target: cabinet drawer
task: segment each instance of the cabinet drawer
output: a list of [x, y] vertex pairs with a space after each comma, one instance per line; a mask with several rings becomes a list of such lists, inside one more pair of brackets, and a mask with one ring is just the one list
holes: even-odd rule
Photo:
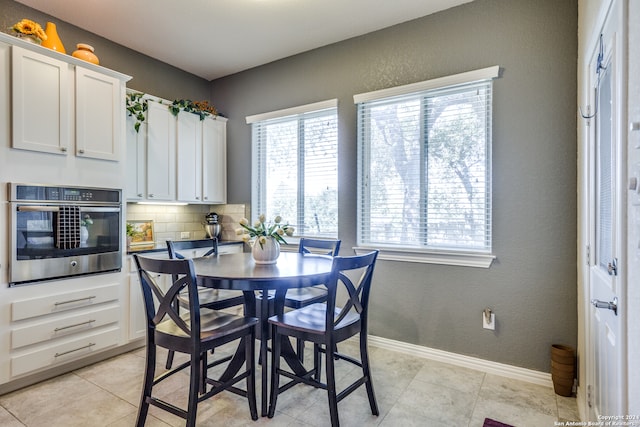
[[120, 336], [120, 330], [116, 327], [91, 334], [67, 339], [31, 352], [13, 355], [11, 358], [11, 376], [13, 377], [43, 368], [51, 367], [71, 361], [80, 358], [84, 358], [96, 352], [118, 344], [118, 340]]
[[112, 323], [118, 323], [120, 316], [120, 307], [116, 305], [100, 309], [76, 314], [76, 313], [44, 322], [40, 322], [27, 326], [13, 329], [11, 333], [11, 348], [14, 349], [41, 342], [87, 331]]
[[119, 296], [119, 284], [111, 285], [63, 293], [16, 301], [11, 304], [11, 320], [16, 321], [33, 317], [66, 311], [67, 310], [90, 306], [110, 301], [117, 300]]

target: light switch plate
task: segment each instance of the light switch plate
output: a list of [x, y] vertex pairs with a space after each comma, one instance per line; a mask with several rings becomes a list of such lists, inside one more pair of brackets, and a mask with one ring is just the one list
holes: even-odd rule
[[189, 239], [190, 237], [190, 232], [186, 231], [188, 232], [181, 232], [180, 234], [180, 238], [183, 239]]

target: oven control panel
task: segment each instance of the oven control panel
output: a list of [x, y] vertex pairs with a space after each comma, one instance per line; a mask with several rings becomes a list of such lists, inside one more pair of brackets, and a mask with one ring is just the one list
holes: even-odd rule
[[19, 201], [24, 202], [28, 201], [39, 202], [48, 201], [78, 203], [102, 203], [119, 204], [121, 201], [121, 190], [117, 189], [71, 187], [48, 186], [25, 184], [9, 184], [10, 201]]

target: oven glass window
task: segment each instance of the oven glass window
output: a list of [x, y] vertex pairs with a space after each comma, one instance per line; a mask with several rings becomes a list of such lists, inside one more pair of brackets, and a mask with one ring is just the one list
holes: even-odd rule
[[17, 260], [22, 260], [63, 257], [85, 255], [119, 251], [120, 245], [120, 210], [116, 209], [69, 206], [46, 207], [40, 206], [36, 209], [25, 207], [18, 207], [16, 214], [16, 230], [15, 239]]

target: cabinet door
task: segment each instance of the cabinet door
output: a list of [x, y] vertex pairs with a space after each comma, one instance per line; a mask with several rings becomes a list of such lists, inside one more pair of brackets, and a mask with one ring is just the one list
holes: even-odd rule
[[226, 203], [227, 196], [226, 167], [226, 122], [221, 120], [211, 119], [207, 118], [202, 122], [203, 126], [203, 153], [202, 157], [203, 195], [203, 201], [207, 203]]
[[59, 154], [66, 154], [70, 140], [70, 120], [71, 116], [70, 93], [71, 86], [69, 80], [72, 71], [69, 64], [21, 48], [17, 46], [12, 46], [12, 110], [13, 114], [12, 127], [12, 147], [15, 148]]
[[146, 189], [146, 176], [147, 172], [146, 163], [146, 145], [147, 125], [146, 121], [140, 124], [139, 133], [134, 129], [135, 117], [127, 117], [126, 124], [126, 186], [126, 192], [125, 196], [127, 200], [142, 200], [146, 197], [145, 193]]
[[147, 197], [151, 200], [174, 201], [176, 193], [176, 166], [175, 161], [176, 139], [176, 118], [172, 115], [167, 106], [153, 101], [149, 101], [147, 113], [148, 122], [147, 133]]
[[199, 116], [191, 113], [183, 113], [178, 113], [177, 122], [177, 198], [179, 201], [192, 202], [202, 202], [202, 125]]
[[120, 157], [122, 141], [121, 129], [124, 107], [123, 96], [123, 86], [120, 80], [76, 65], [75, 73], [76, 117], [76, 156], [118, 161]]
[[140, 282], [137, 273], [133, 273], [129, 275], [130, 308], [129, 306], [129, 341], [146, 337], [146, 322], [147, 322], [142, 292]]

